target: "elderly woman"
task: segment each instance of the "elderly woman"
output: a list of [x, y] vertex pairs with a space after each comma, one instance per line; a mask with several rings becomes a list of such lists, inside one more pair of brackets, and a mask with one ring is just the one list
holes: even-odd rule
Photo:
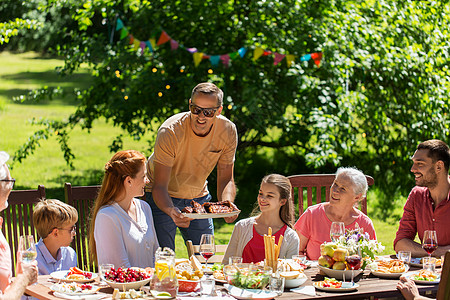
[[[19, 299], [24, 292], [27, 285], [36, 282], [38, 273], [37, 266], [34, 264], [22, 264], [19, 258], [17, 268], [18, 274], [13, 282], [11, 284], [12, 270], [11, 251], [9, 245], [1, 231], [0, 232], [0, 299]], [[14, 185], [15, 180], [11, 178], [9, 170], [6, 163], [10, 156], [4, 151], [0, 151], [0, 212], [8, 207], [7, 199]], [[0, 230], [3, 223], [3, 220], [0, 216]]]
[[348, 167], [349, 168], [338, 168], [335, 179], [331, 188], [329, 201], [309, 207], [300, 217], [294, 226], [300, 239], [300, 252], [306, 252], [307, 257], [312, 260], [317, 260], [320, 255], [320, 244], [330, 241], [330, 230], [332, 222], [344, 222], [346, 229], [354, 229], [358, 226], [369, 234], [370, 239], [376, 240], [376, 235], [372, 221], [366, 215], [355, 207], [366, 195], [368, 187], [367, 181], [365, 175], [357, 169]]

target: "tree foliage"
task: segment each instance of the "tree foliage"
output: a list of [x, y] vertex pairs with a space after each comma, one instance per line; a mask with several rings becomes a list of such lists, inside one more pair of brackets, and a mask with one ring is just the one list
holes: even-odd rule
[[[77, 26], [66, 26], [67, 38], [55, 47], [65, 59], [65, 66], [59, 72], [70, 73], [85, 63], [91, 64], [95, 79], [88, 90], [76, 92], [81, 105], [65, 124], [56, 124], [67, 159], [73, 159], [66, 136], [75, 125], [90, 130], [94, 120], [104, 117], [137, 139], [153, 137], [154, 128], [172, 114], [186, 109], [192, 87], [203, 81], [214, 82], [225, 91], [224, 114], [236, 124], [239, 132], [239, 156], [248, 160], [261, 149], [274, 149], [274, 157], [283, 158], [283, 163], [272, 161], [271, 167], [282, 173], [298, 172], [304, 164], [315, 170], [330, 172], [338, 165], [353, 165], [376, 177], [376, 184], [389, 194], [399, 189], [408, 189], [409, 157], [420, 141], [436, 137], [448, 142], [449, 124], [449, 4], [445, 1], [342, 1], [338, 0], [318, 1], [280, 0], [276, 1], [224, 0], [189, 1], [171, 0], [150, 1], [142, 0], [97, 0], [93, 1], [49, 1], [49, 5], [60, 2]], [[244, 46], [250, 49], [243, 58], [233, 59], [228, 69], [222, 65], [214, 68], [205, 60], [195, 68], [191, 54], [183, 50], [172, 51], [168, 44], [161, 45], [155, 52], [135, 50], [127, 39], [121, 40], [113, 29], [117, 16], [121, 18], [132, 34], [141, 41], [156, 37], [164, 30], [173, 38], [188, 47], [195, 47], [208, 54], [231, 53]], [[298, 62], [289, 67], [283, 62], [275, 66], [271, 56], [264, 56], [253, 62], [252, 51], [257, 46], [277, 53], [301, 55], [322, 50], [324, 59], [319, 69], [311, 62]], [[31, 151], [32, 139], [18, 153], [19, 161]], [[119, 136], [110, 144], [113, 151], [121, 148], [123, 137]], [[246, 161], [241, 161], [241, 174], [251, 167]], [[387, 200], [384, 209], [389, 210], [391, 204]]]

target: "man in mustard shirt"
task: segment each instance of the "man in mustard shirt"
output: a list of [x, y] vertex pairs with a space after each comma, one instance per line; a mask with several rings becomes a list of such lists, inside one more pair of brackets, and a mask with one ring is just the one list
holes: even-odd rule
[[[229, 120], [221, 115], [223, 99], [223, 92], [214, 83], [199, 83], [193, 90], [189, 102], [189, 112], [178, 113], [166, 120], [159, 128], [153, 153], [148, 160], [147, 169], [147, 174], [150, 181], [146, 188], [146, 198], [152, 209], [155, 228], [160, 246], [175, 249], [175, 238], [176, 228], [179, 227], [185, 241], [192, 240], [194, 244], [199, 245], [202, 233], [209, 233], [213, 234], [214, 230], [212, 219], [195, 220], [183, 216], [180, 211], [194, 200], [200, 204], [207, 202], [212, 199], [207, 186], [207, 178], [217, 165], [217, 201], [234, 200], [236, 192], [233, 175], [234, 162], [237, 143], [237, 133], [236, 126]], [[237, 216], [224, 219], [229, 223], [234, 221]]]

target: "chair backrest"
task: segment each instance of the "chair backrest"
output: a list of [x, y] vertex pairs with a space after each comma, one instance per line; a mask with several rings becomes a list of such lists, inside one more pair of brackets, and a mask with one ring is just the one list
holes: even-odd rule
[[[219, 245], [215, 245], [216, 250], [216, 254], [209, 259], [207, 263], [221, 263], [222, 261], [228, 245]], [[188, 255], [189, 259], [192, 255], [194, 255], [198, 258], [201, 263], [205, 263], [205, 259], [204, 259], [199, 252], [199, 245], [193, 245], [192, 241], [187, 239], [186, 244], [187, 249], [188, 253]]]
[[[18, 248], [19, 238], [22, 235], [33, 235], [37, 243], [38, 236], [32, 221], [33, 207], [35, 203], [39, 202], [39, 200], [45, 198], [45, 189], [43, 185], [39, 185], [37, 190], [12, 190], [8, 199], [9, 206], [4, 210], [0, 214], [3, 220], [2, 232], [9, 244], [11, 252], [12, 266], [16, 266], [17, 262], [17, 258], [16, 256]], [[13, 267], [13, 276], [15, 276], [15, 267]]]
[[450, 300], [450, 250], [446, 252], [444, 259], [444, 263], [442, 267], [441, 277], [438, 289], [437, 296], [436, 300]]
[[[325, 201], [329, 201], [330, 193], [330, 189], [333, 182], [335, 178], [335, 174], [310, 174], [308, 175], [296, 175], [288, 176], [292, 186], [292, 196], [294, 201], [295, 193], [295, 189], [298, 189], [298, 194], [299, 216], [303, 213], [306, 208], [314, 204], [321, 203], [322, 199], [323, 189], [325, 190]], [[367, 214], [367, 200], [365, 197], [361, 202], [361, 211], [365, 214]], [[370, 176], [366, 175], [367, 181], [369, 186], [374, 184], [374, 179]], [[304, 201], [304, 196], [303, 192], [306, 188], [307, 196], [306, 207]], [[316, 196], [316, 203], [313, 203], [313, 195], [314, 191]]]
[[78, 186], [74, 187], [69, 183], [65, 183], [64, 189], [65, 191], [65, 197], [66, 203], [76, 208], [78, 212], [78, 220], [76, 237], [73, 242], [73, 247], [77, 254], [78, 266], [86, 271], [96, 272], [94, 262], [90, 260], [88, 248], [88, 234], [89, 228], [90, 212], [101, 186]]

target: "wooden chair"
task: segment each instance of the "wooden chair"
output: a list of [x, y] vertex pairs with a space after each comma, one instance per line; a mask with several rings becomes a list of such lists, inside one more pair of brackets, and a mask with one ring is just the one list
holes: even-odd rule
[[33, 235], [36, 241], [39, 239], [32, 220], [33, 208], [34, 204], [45, 198], [45, 189], [43, 185], [39, 185], [37, 190], [12, 190], [8, 199], [9, 206], [4, 210], [0, 214], [3, 220], [2, 232], [9, 244], [11, 250], [11, 254], [13, 270], [13, 276], [15, 276], [15, 267], [17, 263], [17, 258], [16, 256], [18, 248], [19, 238], [22, 235]]
[[445, 253], [444, 263], [442, 267], [442, 272], [437, 294], [437, 300], [450, 300], [450, 250]]
[[74, 187], [69, 183], [65, 183], [64, 189], [65, 191], [65, 197], [66, 203], [76, 208], [78, 212], [77, 232], [73, 243], [73, 247], [77, 254], [78, 266], [86, 271], [95, 272], [94, 262], [90, 260], [88, 248], [88, 236], [90, 213], [99, 190], [101, 186], [78, 186]]
[[[219, 245], [215, 245], [216, 250], [216, 254], [209, 259], [207, 263], [221, 263], [222, 261], [228, 245]], [[193, 245], [192, 241], [187, 239], [186, 244], [187, 249], [188, 253], [188, 255], [189, 259], [192, 255], [194, 255], [198, 258], [201, 263], [205, 263], [205, 259], [201, 255], [199, 252], [199, 245]]]
[[[323, 189], [325, 189], [325, 201], [329, 201], [330, 193], [330, 189], [333, 182], [335, 178], [335, 174], [311, 174], [307, 175], [296, 175], [288, 176], [292, 186], [292, 195], [294, 201], [295, 193], [295, 189], [298, 189], [298, 195], [299, 215], [301, 215], [308, 206], [322, 202], [322, 197]], [[365, 197], [361, 203], [361, 211], [365, 214], [367, 214], [367, 200]], [[369, 187], [374, 184], [374, 179], [370, 176], [366, 175]], [[307, 198], [306, 207], [304, 205], [304, 196], [303, 192], [305, 188], [307, 192]], [[315, 197], [317, 203], [313, 203], [313, 194], [315, 190]]]

